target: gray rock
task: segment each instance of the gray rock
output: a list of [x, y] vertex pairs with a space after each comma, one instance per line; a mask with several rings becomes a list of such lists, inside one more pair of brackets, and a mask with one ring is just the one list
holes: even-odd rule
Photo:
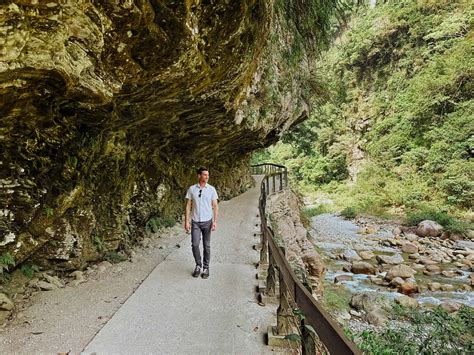
[[39, 280], [37, 284], [40, 289], [45, 291], [54, 290], [60, 288], [56, 285], [42, 280]]
[[409, 233], [404, 235], [406, 240], [407, 240], [412, 242], [417, 240], [418, 238], [417, 234]]
[[85, 278], [84, 273], [82, 271], [76, 270], [78, 271], [74, 271], [68, 275], [76, 279], [77, 280], [84, 280]]
[[361, 258], [357, 253], [357, 252], [351, 249], [344, 251], [343, 255], [342, 253], [342, 258], [347, 261], [357, 261], [361, 260]]
[[434, 221], [430, 220], [424, 220], [419, 223], [416, 230], [416, 234], [419, 236], [426, 237], [430, 236], [431, 237], [436, 237], [441, 235], [443, 231], [443, 227]]
[[14, 307], [14, 303], [8, 298], [6, 294], [2, 293], [0, 293], [0, 311], [11, 311]]
[[384, 297], [375, 293], [369, 292], [365, 293], [363, 292], [361, 293], [357, 293], [352, 296], [350, 303], [351, 306], [357, 310], [360, 311], [370, 312], [376, 308], [380, 308], [389, 309], [390, 305], [387, 299]]
[[43, 273], [43, 277], [47, 282], [56, 286], [59, 288], [63, 288], [64, 287], [64, 283], [56, 276], [52, 276], [45, 273]]
[[459, 250], [465, 250], [467, 249], [474, 250], [474, 241], [462, 240], [458, 240], [457, 242], [456, 240], [454, 247]]
[[398, 254], [390, 255], [377, 255], [376, 260], [381, 264], [391, 264], [393, 265], [402, 264], [404, 261], [403, 257], [400, 254], [396, 253]]
[[349, 314], [353, 316], [360, 317], [362, 316], [362, 313], [352, 309], [350, 311], [349, 309]]
[[385, 324], [387, 322], [388, 318], [388, 312], [380, 308], [376, 308], [369, 312], [368, 312], [366, 316], [365, 315], [365, 320], [370, 324], [377, 326], [381, 326]]

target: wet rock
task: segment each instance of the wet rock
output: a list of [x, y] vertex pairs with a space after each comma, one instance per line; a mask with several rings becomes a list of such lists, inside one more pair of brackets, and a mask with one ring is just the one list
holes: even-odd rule
[[371, 251], [359, 251], [358, 253], [361, 259], [364, 260], [369, 260], [375, 257], [374, 253]]
[[361, 258], [357, 253], [355, 250], [350, 249], [345, 251], [344, 252], [342, 255], [342, 259], [343, 259], [350, 262], [353, 261], [357, 261], [361, 260]]
[[453, 313], [457, 311], [461, 308], [462, 305], [461, 304], [456, 302], [449, 301], [447, 302], [443, 302], [440, 306], [444, 309], [449, 313]]
[[14, 308], [14, 304], [12, 300], [10, 300], [8, 296], [6, 294], [2, 293], [0, 293], [0, 311], [10, 311]]
[[433, 274], [441, 273], [441, 269], [438, 265], [434, 265], [434, 264], [432, 265], [427, 265], [426, 267], [426, 271], [430, 273], [435, 273]]
[[334, 283], [339, 283], [343, 281], [351, 281], [353, 280], [353, 276], [351, 275], [337, 275], [334, 279]]
[[387, 280], [391, 280], [397, 277], [404, 278], [409, 278], [414, 276], [416, 272], [415, 270], [404, 264], [400, 264], [402, 265], [397, 265], [392, 267], [387, 273], [386, 278]]
[[390, 255], [377, 255], [376, 260], [381, 264], [390, 264], [394, 265], [398, 264], [402, 264], [404, 261], [403, 257], [400, 254], [396, 253], [398, 254]]
[[419, 292], [418, 291], [418, 287], [416, 283], [410, 282], [404, 282], [399, 288], [399, 292], [405, 295], [408, 295]]
[[441, 285], [441, 290], [444, 291], [452, 291], [454, 290], [454, 286], [450, 284], [445, 284]]
[[374, 276], [370, 276], [369, 279], [372, 283], [378, 285], [382, 286], [386, 284], [386, 282], [381, 278]]
[[418, 253], [418, 248], [415, 244], [407, 242], [402, 244], [402, 252], [410, 254], [413, 254]]
[[444, 270], [446, 271], [442, 271], [441, 274], [442, 275], [445, 277], [451, 278], [456, 276], [456, 273], [454, 271], [450, 271]]
[[352, 263], [352, 267], [351, 269], [354, 274], [366, 274], [375, 275], [376, 273], [376, 268], [371, 264], [367, 262], [359, 261]]
[[403, 295], [399, 297], [398, 296], [395, 300], [395, 303], [402, 305], [402, 306], [415, 308], [419, 307], [419, 302], [415, 299], [411, 297]]
[[434, 221], [430, 220], [424, 220], [419, 223], [416, 230], [416, 234], [419, 236], [426, 237], [435, 237], [440, 236], [443, 231], [443, 227]]

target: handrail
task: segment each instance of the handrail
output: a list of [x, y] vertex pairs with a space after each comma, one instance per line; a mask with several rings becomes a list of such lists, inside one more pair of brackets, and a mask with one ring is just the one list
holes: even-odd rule
[[[252, 169], [256, 172], [262, 166], [266, 169], [275, 169], [270, 167], [278, 167], [278, 170], [265, 175], [261, 183], [261, 194], [259, 200], [259, 212], [261, 220], [262, 240], [260, 264], [268, 265], [268, 270], [267, 283], [273, 283], [266, 286], [271, 294], [276, 288], [274, 284], [275, 280], [274, 271], [274, 267], [278, 270], [280, 282], [280, 294], [283, 288], [304, 315], [305, 322], [313, 327], [322, 343], [324, 344], [331, 354], [363, 354], [353, 342], [346, 337], [343, 331], [339, 326], [314, 298], [308, 290], [298, 278], [289, 264], [282, 250], [275, 241], [273, 232], [267, 225], [266, 213], [265, 209], [266, 205], [266, 199], [269, 194], [270, 188], [269, 183], [273, 181], [273, 193], [277, 188], [275, 181], [275, 176], [280, 176], [280, 182], [277, 192], [283, 190], [283, 181], [286, 188], [288, 185], [287, 168], [283, 166], [269, 163], [252, 165]], [[305, 342], [302, 342], [303, 352], [307, 353], [308, 351], [305, 346]], [[280, 304], [279, 311], [282, 307], [282, 295], [280, 295]]]

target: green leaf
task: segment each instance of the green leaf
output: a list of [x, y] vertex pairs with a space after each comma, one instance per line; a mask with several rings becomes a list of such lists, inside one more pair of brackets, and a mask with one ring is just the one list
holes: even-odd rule
[[301, 337], [297, 334], [294, 333], [292, 334], [285, 335], [284, 339], [286, 339], [292, 341], [300, 341], [301, 339]]

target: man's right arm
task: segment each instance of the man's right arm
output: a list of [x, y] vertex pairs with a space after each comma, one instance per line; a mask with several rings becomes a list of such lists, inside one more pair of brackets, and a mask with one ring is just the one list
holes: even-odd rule
[[191, 199], [186, 199], [185, 214], [184, 228], [188, 234], [190, 230], [190, 215], [191, 211], [192, 201]]

